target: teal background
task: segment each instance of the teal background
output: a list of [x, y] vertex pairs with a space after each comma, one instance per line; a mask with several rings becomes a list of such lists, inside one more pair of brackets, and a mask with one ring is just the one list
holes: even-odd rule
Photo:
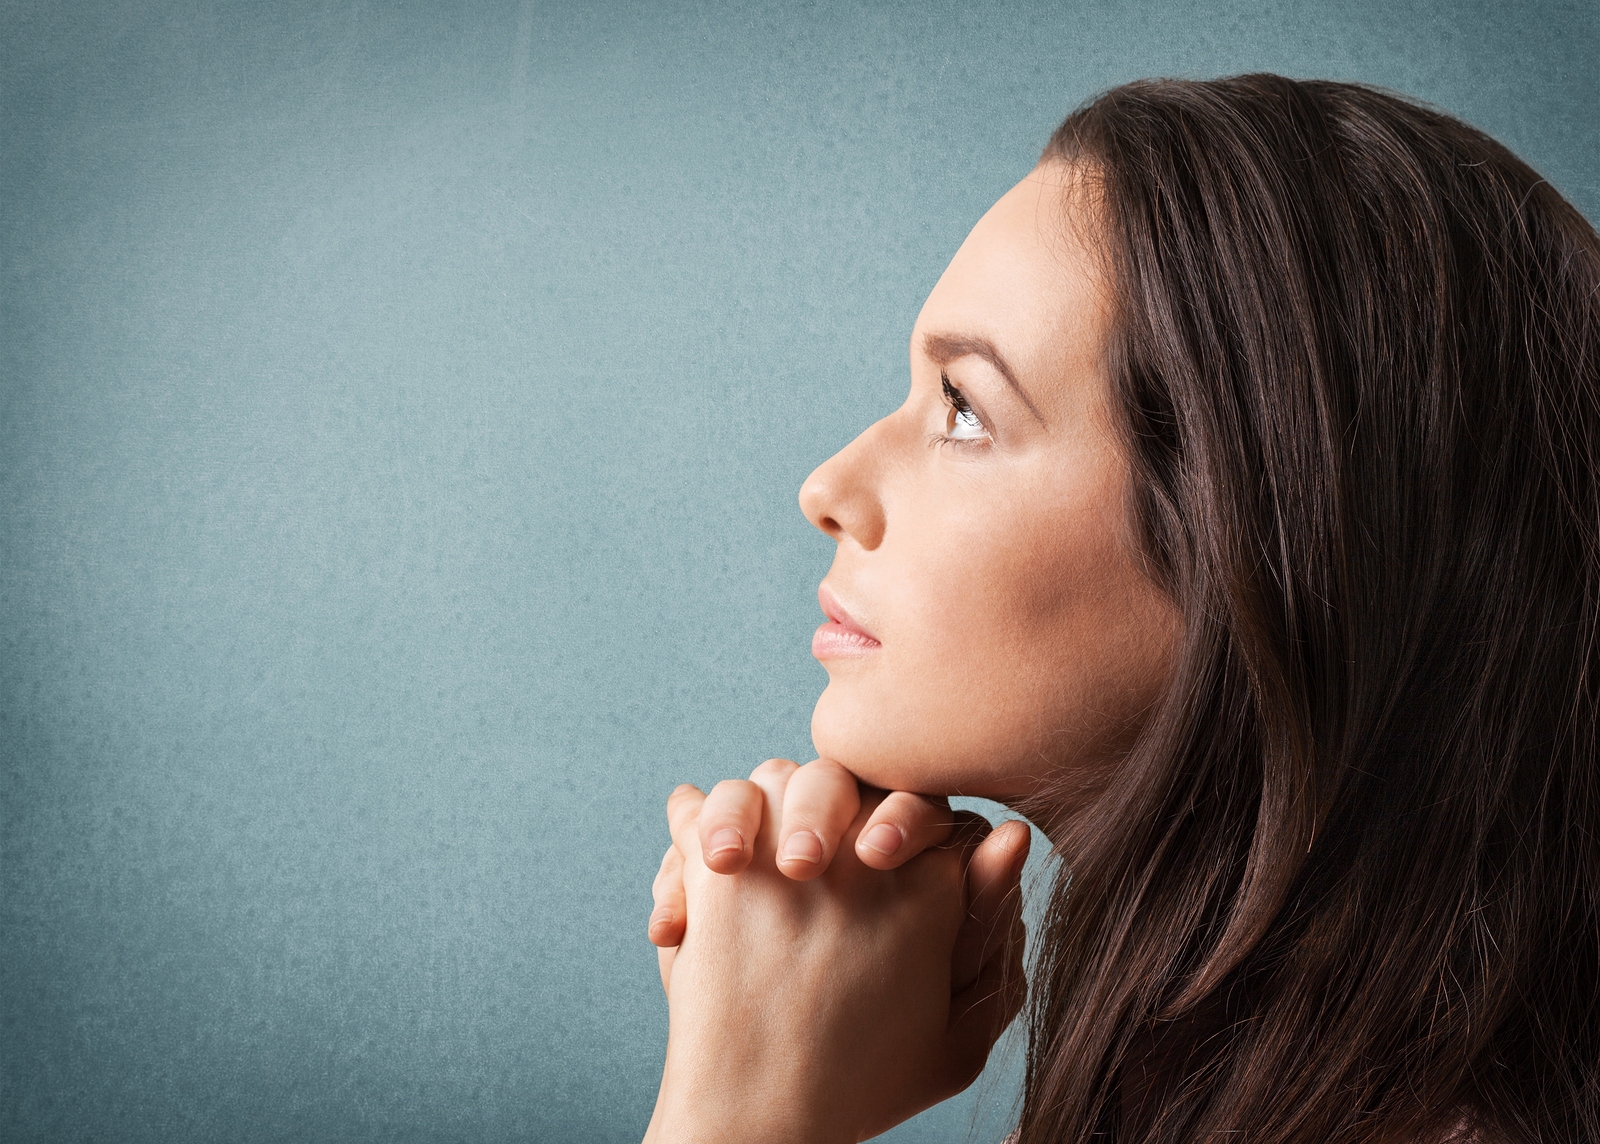
[[[0, 538], [0, 879], [0, 1135], [9, 1141], [627, 1141], [643, 1132], [663, 1052], [666, 1014], [644, 928], [670, 787], [743, 773], [770, 754], [809, 758], [808, 712], [825, 679], [807, 651], [831, 544], [801, 519], [794, 495], [805, 473], [902, 398], [907, 334], [921, 300], [974, 220], [1026, 170], [1063, 113], [1097, 89], [1138, 76], [1270, 70], [1380, 82], [1429, 99], [1495, 133], [1600, 218], [1600, 5], [1583, 3], [1131, 2], [984, 5], [102, 4], [51, 1], [0, 8]], [[902, 1141], [991, 1141], [1003, 1134], [1016, 1078], [1014, 1051], [975, 1091], [896, 1130]]]

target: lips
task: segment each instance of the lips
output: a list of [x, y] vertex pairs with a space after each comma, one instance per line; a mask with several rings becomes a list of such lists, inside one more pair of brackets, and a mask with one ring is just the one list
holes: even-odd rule
[[827, 584], [819, 585], [818, 596], [822, 609], [830, 619], [815, 631], [812, 643], [812, 655], [819, 660], [847, 658], [866, 655], [881, 648], [880, 641], [854, 621]]

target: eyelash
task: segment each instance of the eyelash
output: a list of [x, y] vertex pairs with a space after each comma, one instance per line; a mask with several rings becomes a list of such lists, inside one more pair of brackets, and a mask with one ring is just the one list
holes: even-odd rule
[[944, 433], [938, 433], [931, 436], [930, 442], [939, 446], [964, 446], [989, 443], [988, 429], [972, 408], [961, 391], [950, 382], [947, 374], [941, 371], [941, 382], [943, 397], [946, 405], [958, 414], [966, 414], [983, 427], [985, 436], [980, 438], [953, 438]]

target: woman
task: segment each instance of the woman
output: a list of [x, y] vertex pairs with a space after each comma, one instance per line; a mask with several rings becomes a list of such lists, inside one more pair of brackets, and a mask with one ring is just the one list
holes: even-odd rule
[[839, 541], [814, 650], [831, 674], [812, 723], [819, 763], [765, 763], [750, 782], [676, 791], [651, 938], [662, 946], [672, 1028], [652, 1140], [856, 1140], [967, 1084], [1020, 1001], [1015, 894], [1026, 832], [950, 826], [931, 795], [983, 794], [1027, 813], [1065, 858], [1037, 944], [1019, 1141], [1572, 1141], [1600, 1139], [1600, 811], [1595, 749], [1600, 583], [1600, 237], [1572, 207], [1502, 146], [1455, 120], [1370, 88], [1259, 75], [1212, 82], [1144, 82], [1109, 91], [1067, 119], [1032, 172], [978, 224], [929, 298], [913, 332], [911, 397], [810, 477], [800, 496], [808, 518]]

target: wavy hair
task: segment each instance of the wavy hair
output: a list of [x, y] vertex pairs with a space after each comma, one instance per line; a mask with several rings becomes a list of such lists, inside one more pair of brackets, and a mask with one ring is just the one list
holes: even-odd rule
[[1071, 818], [1036, 957], [1021, 1142], [1440, 1142], [1460, 1133], [1488, 1142], [1600, 1140], [1600, 777], [1596, 770], [1600, 575], [1600, 238], [1582, 215], [1508, 149], [1455, 118], [1367, 86], [1251, 75], [1207, 82], [1147, 81], [1112, 89], [1073, 113], [1052, 136], [1043, 158], [1075, 165], [1101, 227], [1117, 305], [1110, 366], [1133, 474], [1131, 513], [1149, 570], [1183, 612], [1184, 640], [1170, 689], [1106, 791]]

